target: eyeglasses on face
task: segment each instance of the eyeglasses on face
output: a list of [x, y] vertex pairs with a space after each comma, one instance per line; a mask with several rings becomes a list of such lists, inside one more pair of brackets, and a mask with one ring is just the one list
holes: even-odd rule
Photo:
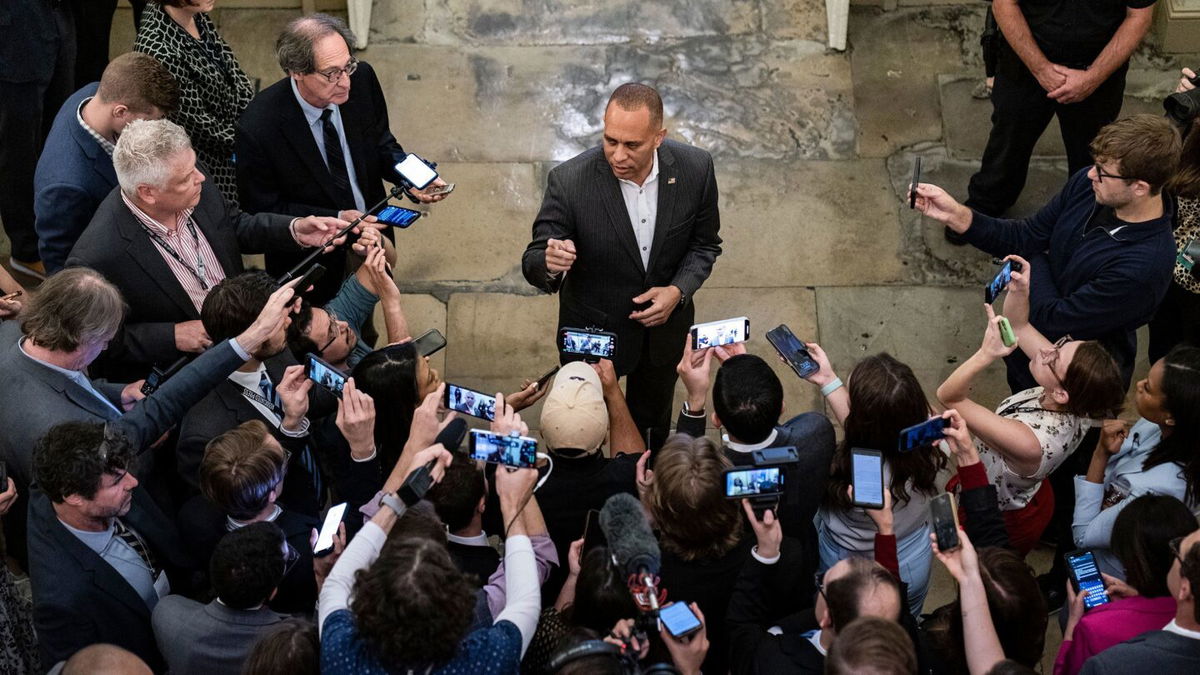
[[326, 342], [318, 349], [318, 354], [323, 354], [327, 348], [331, 346], [341, 334], [341, 323], [339, 317], [333, 310], [325, 309], [329, 321], [329, 325], [326, 335]]
[[1056, 370], [1062, 347], [1074, 339], [1069, 334], [1061, 337], [1052, 345], [1053, 353], [1046, 359], [1045, 363], [1047, 367], [1058, 382], [1060, 387], [1064, 386], [1062, 378], [1058, 374]]
[[1104, 171], [1099, 163], [1094, 163], [1093, 166], [1096, 172], [1098, 181], [1102, 182], [1104, 178], [1109, 178], [1123, 180], [1132, 180], [1131, 178], [1115, 174], [1108, 173]]
[[357, 69], [359, 63], [356, 58], [352, 57], [344, 68], [332, 68], [321, 71], [315, 71], [315, 74], [322, 76], [330, 83], [337, 83], [344, 73], [349, 78]]

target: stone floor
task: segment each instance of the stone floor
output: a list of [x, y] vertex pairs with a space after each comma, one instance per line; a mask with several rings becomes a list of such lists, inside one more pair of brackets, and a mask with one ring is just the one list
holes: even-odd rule
[[[556, 362], [553, 334], [556, 299], [536, 294], [521, 278], [519, 263], [550, 167], [598, 141], [606, 96], [617, 84], [632, 80], [651, 82], [664, 94], [670, 135], [709, 150], [716, 157], [723, 221], [724, 253], [697, 298], [698, 321], [747, 314], [752, 322], [751, 352], [770, 355], [762, 332], [784, 321], [803, 338], [819, 340], [844, 375], [861, 356], [884, 350], [911, 364], [929, 392], [978, 345], [982, 330], [981, 287], [994, 268], [986, 255], [945, 245], [940, 227], [921, 219], [900, 200], [915, 156], [924, 157], [924, 178], [962, 196], [987, 136], [990, 105], [969, 95], [983, 75], [978, 46], [984, 4], [978, 2], [885, 10], [853, 7], [847, 53], [826, 50], [824, 6], [817, 0], [687, 0], [587, 2], [579, 0], [451, 0], [423, 3], [376, 2], [368, 47], [359, 57], [374, 64], [388, 98], [394, 131], [406, 148], [440, 162], [439, 168], [459, 189], [413, 228], [400, 232], [398, 276], [413, 329], [439, 328], [450, 342], [435, 364], [453, 381], [490, 390], [511, 388]], [[272, 56], [274, 36], [295, 11], [217, 9], [212, 15], [248, 73], [268, 84], [281, 76]], [[1174, 85], [1179, 67], [1199, 60], [1165, 56], [1144, 45], [1133, 60], [1125, 112], [1161, 111], [1159, 101]], [[1057, 129], [1051, 127], [1039, 145], [1027, 187], [1014, 213], [1029, 214], [1060, 186], [1066, 175]], [[816, 392], [780, 367], [791, 412], [821, 405]], [[998, 367], [978, 384], [978, 400], [996, 403], [1006, 390]], [[130, 48], [133, 27], [127, 9], [115, 21], [113, 54]], [[929, 606], [952, 595], [954, 586], [940, 575]]]

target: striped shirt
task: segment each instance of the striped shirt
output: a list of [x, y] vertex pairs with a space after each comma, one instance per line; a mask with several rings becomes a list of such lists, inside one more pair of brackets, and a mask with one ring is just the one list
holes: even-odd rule
[[82, 101], [76, 111], [77, 122], [100, 146], [111, 158], [115, 150], [115, 144], [104, 137], [87, 124], [82, 115], [83, 109], [95, 97], [89, 97]]
[[[194, 209], [189, 208], [177, 213], [175, 227], [172, 231], [149, 216], [133, 203], [122, 190], [121, 198], [142, 226], [181, 286], [192, 301], [198, 313], [209, 290], [225, 278], [225, 272], [201, 229], [194, 226], [191, 216]], [[165, 242], [178, 256], [172, 254], [161, 242]], [[157, 237], [148, 235], [153, 232]]]

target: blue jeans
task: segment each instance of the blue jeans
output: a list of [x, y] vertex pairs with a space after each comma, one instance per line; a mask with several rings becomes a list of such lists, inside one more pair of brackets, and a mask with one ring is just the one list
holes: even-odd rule
[[[920, 616], [924, 600], [927, 594], [933, 556], [929, 538], [931, 530], [927, 524], [897, 542], [897, 554], [902, 582], [908, 583], [908, 598], [910, 610], [915, 618]], [[816, 518], [820, 559], [818, 572], [822, 574], [840, 560], [851, 557], [874, 557], [867, 553], [845, 549], [833, 540], [824, 523]]]

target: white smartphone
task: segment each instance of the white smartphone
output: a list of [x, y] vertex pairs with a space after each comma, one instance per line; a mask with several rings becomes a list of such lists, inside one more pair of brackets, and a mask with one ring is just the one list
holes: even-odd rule
[[332, 552], [334, 545], [334, 539], [347, 507], [347, 503], [343, 502], [330, 508], [326, 516], [313, 549], [315, 557], [322, 557]]
[[413, 153], [409, 153], [404, 160], [395, 165], [394, 169], [418, 190], [423, 189], [437, 178], [438, 174], [419, 157]]

